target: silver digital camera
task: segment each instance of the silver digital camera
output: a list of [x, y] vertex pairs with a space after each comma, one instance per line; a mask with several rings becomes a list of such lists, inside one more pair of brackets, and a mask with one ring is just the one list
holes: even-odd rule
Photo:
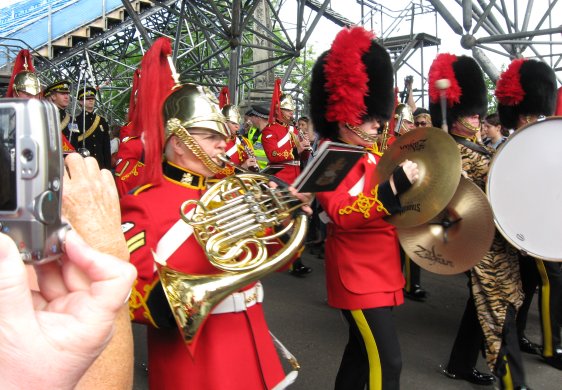
[[15, 240], [24, 261], [32, 263], [46, 262], [58, 258], [62, 252], [61, 246], [67, 225], [61, 222], [62, 179], [64, 166], [58, 112], [52, 103], [35, 99], [0, 99], [0, 231]]

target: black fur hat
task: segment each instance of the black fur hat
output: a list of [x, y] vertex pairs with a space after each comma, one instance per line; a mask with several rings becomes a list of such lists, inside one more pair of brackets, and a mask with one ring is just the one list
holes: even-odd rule
[[448, 53], [444, 53], [437, 56], [433, 62], [429, 71], [429, 93], [430, 101], [429, 108], [432, 120], [433, 126], [437, 127], [441, 127], [443, 122], [440, 98], [441, 91], [436, 84], [437, 80], [448, 79], [451, 85], [445, 91], [447, 102], [447, 123], [449, 130], [458, 117], [467, 116], [478, 114], [482, 119], [487, 111], [487, 90], [482, 71], [479, 66], [473, 58], [466, 56], [456, 56]]
[[519, 115], [541, 115], [548, 116], [553, 115], [555, 110], [557, 91], [557, 85], [554, 71], [544, 62], [535, 60], [517, 59], [512, 61], [508, 68], [503, 72], [498, 81], [496, 87], [496, 96], [498, 99], [498, 111], [502, 125], [507, 128], [514, 129], [517, 125]]
[[393, 71], [390, 57], [385, 48], [374, 41], [374, 35], [361, 27], [345, 28], [337, 35], [330, 49], [320, 56], [313, 67], [310, 91], [310, 115], [316, 131], [324, 138], [337, 139], [339, 122], [357, 126], [364, 122], [368, 118], [376, 117], [383, 120], [389, 120], [392, 114], [394, 105]]

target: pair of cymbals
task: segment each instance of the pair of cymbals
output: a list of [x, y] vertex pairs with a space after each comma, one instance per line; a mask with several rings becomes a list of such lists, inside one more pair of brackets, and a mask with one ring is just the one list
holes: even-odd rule
[[449, 134], [438, 128], [428, 127], [424, 128], [417, 128], [401, 136], [385, 151], [377, 165], [378, 182], [386, 181], [391, 175], [394, 169], [406, 159], [416, 163], [419, 171], [419, 178], [409, 190], [399, 196], [403, 211], [387, 218], [388, 222], [398, 227], [412, 227], [420, 225], [428, 221], [442, 211], [452, 198], [458, 186], [461, 173], [461, 156], [456, 143]]
[[410, 189], [400, 196], [403, 212], [386, 218], [388, 222], [396, 226], [399, 238], [403, 248], [410, 258], [424, 269], [440, 274], [454, 274], [466, 271], [478, 263], [491, 246], [495, 231], [492, 211], [485, 194], [469, 180], [461, 177], [461, 157], [457, 144], [449, 134], [438, 128], [418, 128], [399, 137], [383, 155], [377, 166], [377, 172], [380, 181], [388, 179], [397, 165], [407, 159], [417, 163], [419, 171], [419, 179]]
[[482, 190], [468, 179], [461, 177], [457, 190], [448, 205], [436, 216], [427, 222], [419, 226], [411, 228], [398, 228], [397, 230], [400, 242], [404, 250], [414, 262], [424, 269], [439, 274], [455, 274], [467, 271], [476, 265], [484, 256], [491, 246], [494, 238], [495, 230], [492, 210], [486, 196]]

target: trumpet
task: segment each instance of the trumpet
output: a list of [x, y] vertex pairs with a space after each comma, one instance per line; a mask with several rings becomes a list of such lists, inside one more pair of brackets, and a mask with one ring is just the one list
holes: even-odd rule
[[382, 132], [380, 138], [380, 142], [379, 149], [382, 153], [383, 152], [388, 148], [388, 140], [390, 136], [389, 131], [389, 122], [385, 122], [385, 124]]

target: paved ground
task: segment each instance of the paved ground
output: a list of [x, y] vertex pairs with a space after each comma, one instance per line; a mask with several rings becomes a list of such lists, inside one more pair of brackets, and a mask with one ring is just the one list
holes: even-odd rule
[[[338, 311], [330, 308], [326, 303], [324, 281], [323, 260], [305, 253], [304, 262], [314, 268], [314, 272], [305, 278], [296, 278], [285, 273], [271, 275], [262, 280], [265, 286], [265, 304], [266, 314], [272, 331], [298, 359], [302, 367], [297, 382], [289, 389], [302, 390], [331, 389], [346, 340], [347, 328]], [[446, 378], [439, 371], [439, 365], [447, 360], [467, 296], [465, 275], [453, 276], [442, 276], [422, 271], [422, 283], [430, 294], [426, 302], [421, 303], [407, 300], [405, 304], [394, 311], [400, 339], [403, 361], [401, 388], [407, 390], [492, 389]], [[524, 354], [524, 361], [529, 383], [533, 390], [557, 390], [562, 388], [562, 373], [544, 363], [537, 357]], [[145, 370], [142, 364], [147, 360], [143, 345], [143, 328], [135, 326], [137, 348], [136, 359], [135, 390], [147, 390]], [[528, 337], [535, 341], [540, 341], [539, 323], [535, 300], [529, 319]], [[480, 357], [478, 368], [486, 371], [484, 359]]]

